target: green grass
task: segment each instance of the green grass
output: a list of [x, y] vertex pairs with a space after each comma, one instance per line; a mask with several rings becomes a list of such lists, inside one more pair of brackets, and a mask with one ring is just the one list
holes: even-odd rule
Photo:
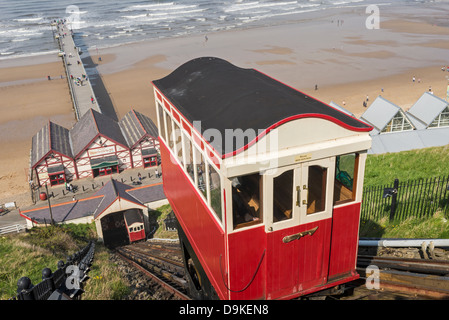
[[[364, 187], [375, 186], [379, 186], [393, 183], [396, 178], [402, 181], [422, 179], [449, 175], [449, 144], [448, 146], [427, 148], [402, 152], [377, 155], [368, 155], [366, 163]], [[360, 236], [364, 237], [403, 238], [449, 238], [449, 228], [446, 218], [442, 213], [436, 212], [431, 218], [409, 218], [399, 222], [389, 222], [387, 216], [376, 220], [361, 221]]]
[[[95, 224], [91, 224], [73, 224], [36, 228], [22, 234], [10, 235], [0, 237], [0, 300], [6, 300], [16, 295], [17, 281], [24, 276], [29, 277], [34, 285], [42, 281], [42, 270], [47, 267], [55, 272], [59, 260], [67, 261], [67, 256], [80, 250], [92, 239], [96, 239]], [[129, 293], [127, 282], [117, 269], [114, 263], [109, 260], [109, 250], [100, 243], [96, 243], [94, 260], [89, 274], [91, 278], [86, 284], [82, 298], [92, 300], [98, 299], [103, 300], [120, 299]]]
[[409, 218], [401, 222], [390, 222], [386, 216], [378, 221], [369, 220], [367, 221], [361, 221], [360, 228], [360, 237], [398, 238], [430, 238], [435, 239], [439, 238], [444, 239], [449, 238], [449, 223], [442, 213], [438, 212], [431, 217], [423, 219], [415, 218]]
[[448, 146], [427, 148], [401, 152], [376, 155], [368, 155], [366, 163], [364, 186], [372, 186], [393, 183], [396, 178], [402, 181], [418, 179], [422, 179], [439, 176], [449, 175], [449, 144]]
[[151, 226], [152, 225], [158, 224], [158, 227], [156, 231], [153, 236], [155, 238], [162, 238], [175, 239], [179, 236], [178, 235], [176, 231], [166, 231], [164, 227], [164, 220], [167, 216], [172, 210], [170, 205], [168, 204], [160, 207], [155, 210], [149, 211], [149, 216]]

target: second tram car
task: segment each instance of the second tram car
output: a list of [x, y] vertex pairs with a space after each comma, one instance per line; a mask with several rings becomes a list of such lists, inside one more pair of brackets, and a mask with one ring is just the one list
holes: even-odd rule
[[144, 225], [143, 216], [139, 211], [135, 209], [129, 209], [124, 212], [124, 218], [127, 230], [128, 230], [129, 242], [132, 243], [147, 239], [146, 238]]
[[370, 126], [254, 69], [242, 69], [220, 58], [204, 57], [189, 61], [164, 78], [153, 81], [161, 152], [164, 191], [178, 221], [178, 230], [184, 255], [191, 295], [199, 299], [288, 299], [335, 287], [359, 277], [356, 271], [360, 209], [366, 154], [371, 145]]

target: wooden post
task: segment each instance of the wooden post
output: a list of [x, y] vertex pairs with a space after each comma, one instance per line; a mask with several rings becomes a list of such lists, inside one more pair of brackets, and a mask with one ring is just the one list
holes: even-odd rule
[[394, 219], [395, 212], [396, 208], [398, 188], [399, 184], [399, 180], [397, 179], [395, 179], [394, 184], [394, 190], [392, 196], [390, 212], [390, 221], [393, 221]]

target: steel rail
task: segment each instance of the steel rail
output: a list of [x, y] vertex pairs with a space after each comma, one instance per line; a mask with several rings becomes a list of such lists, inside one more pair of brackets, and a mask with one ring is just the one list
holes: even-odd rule
[[449, 261], [441, 260], [431, 260], [413, 259], [409, 258], [369, 256], [370, 255], [359, 255], [357, 261], [357, 266], [362, 266], [375, 265], [382, 268], [388, 268], [393, 269], [413, 272], [426, 274], [445, 275], [449, 275]]
[[122, 259], [131, 265], [139, 270], [147, 276], [163, 287], [163, 288], [177, 297], [183, 300], [191, 300], [191, 298], [165, 281], [155, 274], [151, 272], [146, 268], [142, 266], [138, 263], [132, 260], [119, 251], [116, 251], [117, 255]]
[[178, 262], [167, 258], [154, 256], [150, 254], [138, 252], [127, 248], [122, 248], [118, 250], [120, 250], [125, 254], [129, 255], [132, 259], [133, 258], [139, 261], [136, 262], [153, 265], [151, 266], [156, 267], [166, 270], [170, 272], [175, 272], [180, 275], [184, 276], [184, 265]]

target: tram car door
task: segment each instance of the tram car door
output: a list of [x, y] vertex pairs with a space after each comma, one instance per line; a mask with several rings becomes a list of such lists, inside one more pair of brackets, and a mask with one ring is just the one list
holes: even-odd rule
[[[271, 298], [288, 295], [290, 291], [302, 291], [312, 287], [326, 283], [328, 270], [332, 220], [332, 196], [335, 158], [328, 158], [304, 163], [300, 165], [284, 167], [265, 174], [266, 186], [265, 207], [272, 210], [267, 210], [267, 259], [269, 263], [267, 273], [273, 276], [268, 278], [268, 291], [273, 295]], [[286, 257], [290, 257], [289, 264], [280, 262]]]

